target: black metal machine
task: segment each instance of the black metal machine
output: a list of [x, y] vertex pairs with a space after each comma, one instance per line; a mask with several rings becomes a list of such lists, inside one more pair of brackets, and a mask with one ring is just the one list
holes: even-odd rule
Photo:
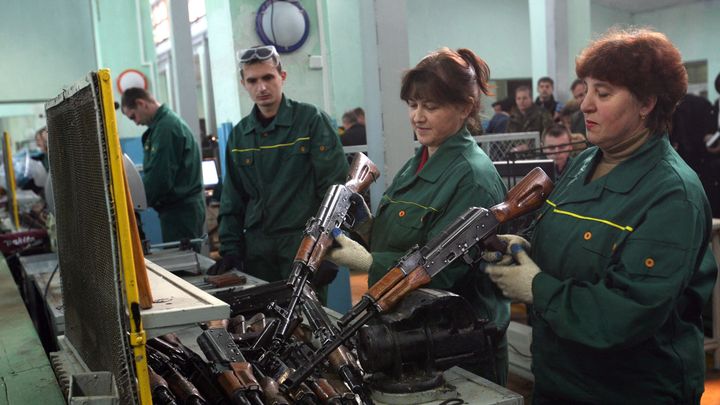
[[463, 298], [450, 292], [428, 289], [418, 289], [408, 294], [393, 310], [378, 317], [359, 331], [357, 339], [358, 356], [365, 372], [371, 374], [368, 378], [371, 390], [394, 393], [404, 393], [430, 390], [445, 385], [442, 370], [465, 363], [493, 367], [494, 353], [492, 341], [495, 337], [496, 327], [485, 319], [478, 319], [471, 305]]

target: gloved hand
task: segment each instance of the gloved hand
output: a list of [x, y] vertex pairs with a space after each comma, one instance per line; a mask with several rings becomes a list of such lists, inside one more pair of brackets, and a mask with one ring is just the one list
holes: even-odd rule
[[490, 264], [485, 267], [485, 271], [501, 290], [506, 297], [526, 303], [533, 303], [532, 282], [534, 278], [541, 270], [527, 254], [521, 244], [518, 243], [509, 245], [508, 249], [517, 264], [508, 265], [496, 264]]
[[372, 256], [364, 247], [357, 242], [347, 237], [340, 229], [336, 228], [331, 232], [334, 238], [340, 246], [340, 247], [330, 249], [324, 258], [340, 266], [344, 266], [348, 268], [352, 271], [359, 271], [368, 272], [373, 261]]
[[354, 222], [352, 232], [356, 233], [368, 246], [370, 242], [370, 236], [374, 219], [370, 209], [367, 205], [363, 197], [357, 193], [352, 194], [350, 199], [353, 203], [351, 215], [354, 219]]
[[515, 245], [521, 246], [524, 250], [528, 251], [531, 249], [531, 245], [527, 240], [520, 236], [511, 234], [507, 234], [505, 235], [496, 235], [496, 238], [507, 246], [507, 252], [501, 252], [493, 250], [487, 250], [482, 255], [483, 260], [489, 263], [496, 263], [500, 265], [509, 265], [513, 260], [512, 256], [509, 255], [510, 251], [510, 246]]
[[336, 277], [339, 269], [337, 265], [327, 260], [323, 260], [320, 264], [317, 269], [312, 276], [311, 283], [316, 290], [330, 284]]
[[207, 275], [217, 275], [222, 274], [233, 269], [240, 271], [244, 271], [244, 266], [243, 257], [237, 254], [230, 253], [225, 255], [207, 270]]

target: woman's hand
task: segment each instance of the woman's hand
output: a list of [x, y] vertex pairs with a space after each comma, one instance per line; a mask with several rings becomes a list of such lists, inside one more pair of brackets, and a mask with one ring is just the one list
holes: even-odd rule
[[364, 247], [357, 242], [347, 237], [340, 229], [336, 228], [331, 232], [334, 238], [341, 247], [331, 248], [324, 258], [340, 266], [348, 267], [352, 271], [359, 271], [368, 272], [373, 261], [372, 256]]
[[519, 245], [528, 252], [531, 248], [530, 243], [522, 237], [517, 235], [508, 234], [504, 235], [498, 235], [496, 236], [499, 241], [504, 243], [507, 247], [507, 252], [502, 252], [490, 250], [486, 251], [482, 254], [482, 259], [489, 263], [494, 263], [502, 265], [507, 265], [511, 263], [513, 259], [510, 255], [510, 247], [513, 245]]
[[[486, 266], [485, 270], [491, 279], [502, 291], [505, 296], [512, 299], [526, 303], [533, 303], [532, 282], [534, 278], [541, 270], [527, 254], [521, 243], [514, 244], [509, 244], [508, 249], [517, 264], [504, 264], [505, 258], [497, 264], [491, 264]], [[527, 243], [524, 239], [520, 238], [521, 239]]]

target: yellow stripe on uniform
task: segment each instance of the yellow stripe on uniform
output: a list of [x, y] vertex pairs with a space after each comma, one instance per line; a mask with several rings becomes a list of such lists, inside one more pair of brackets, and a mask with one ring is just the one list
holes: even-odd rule
[[567, 211], [557, 209], [557, 205], [550, 200], [546, 200], [546, 203], [553, 207], [553, 212], [558, 214], [567, 215], [578, 219], [599, 222], [619, 229], [623, 231], [633, 232], [634, 230], [632, 227], [619, 225], [608, 220], [591, 217], [581, 215]]
[[431, 210], [435, 212], [439, 212], [439, 210], [435, 208], [428, 206], [424, 206], [420, 204], [414, 202], [398, 200], [394, 200], [387, 196], [382, 197], [388, 200], [392, 203], [402, 203], [416, 206], [426, 210]]
[[273, 149], [292, 146], [298, 142], [310, 140], [310, 137], [299, 137], [295, 141], [288, 143], [272, 145], [265, 146], [261, 146], [258, 148], [236, 149], [232, 149], [231, 152], [238, 153], [246, 152], [251, 151], [259, 151], [267, 149]]

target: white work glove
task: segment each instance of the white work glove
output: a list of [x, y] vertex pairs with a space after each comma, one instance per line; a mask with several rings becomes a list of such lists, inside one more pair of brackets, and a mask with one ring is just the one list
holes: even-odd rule
[[535, 276], [540, 273], [540, 269], [528, 255], [521, 244], [517, 243], [508, 245], [508, 249], [517, 264], [491, 264], [486, 266], [485, 271], [491, 279], [502, 291], [505, 296], [514, 300], [530, 304], [533, 302], [532, 286], [532, 282]]
[[368, 272], [373, 261], [372, 256], [362, 245], [346, 236], [340, 229], [336, 228], [332, 232], [333, 237], [341, 247], [331, 248], [326, 254], [325, 259], [330, 261], [340, 266], [346, 267], [352, 271], [357, 271]]
[[485, 251], [482, 255], [482, 259], [487, 262], [502, 265], [507, 265], [513, 262], [513, 258], [509, 254], [511, 245], [520, 245], [524, 250], [529, 251], [531, 248], [531, 244], [521, 236], [510, 234], [496, 236], [500, 241], [505, 243], [508, 247], [507, 252], [502, 252], [490, 250]]

